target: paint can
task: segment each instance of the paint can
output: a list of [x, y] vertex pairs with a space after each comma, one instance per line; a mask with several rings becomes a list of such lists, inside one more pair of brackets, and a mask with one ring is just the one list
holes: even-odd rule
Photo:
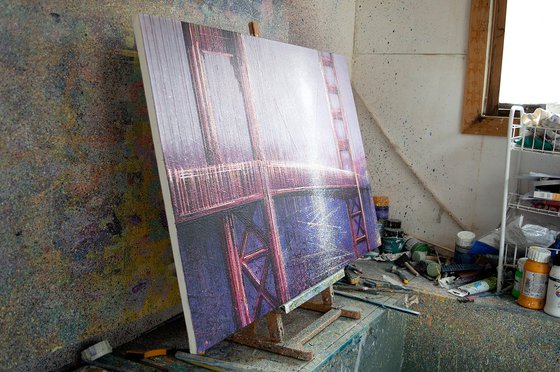
[[460, 264], [467, 263], [475, 263], [475, 255], [468, 254], [474, 242], [475, 238], [475, 234], [470, 231], [460, 231], [456, 237], [454, 258], [455, 262]]
[[402, 229], [398, 228], [393, 228], [385, 227], [384, 230], [384, 237], [391, 237], [404, 238], [404, 233]]
[[374, 196], [373, 199], [377, 220], [381, 222], [385, 221], [389, 219], [389, 198], [386, 196]]
[[405, 249], [411, 252], [411, 257], [414, 262], [419, 262], [425, 259], [428, 254], [429, 248], [427, 244], [413, 237], [408, 237], [405, 242]]
[[385, 228], [396, 229], [401, 229], [402, 224], [401, 220], [397, 219], [387, 219], [384, 224]]
[[[381, 249], [383, 253], [398, 253], [402, 251], [404, 246], [405, 241], [402, 237], [394, 236], [384, 236], [382, 239], [382, 245]], [[387, 230], [386, 228], [385, 231]]]
[[427, 260], [421, 260], [418, 265], [420, 270], [426, 272], [426, 274], [432, 278], [436, 278], [441, 275], [441, 265], [438, 263], [433, 261]]

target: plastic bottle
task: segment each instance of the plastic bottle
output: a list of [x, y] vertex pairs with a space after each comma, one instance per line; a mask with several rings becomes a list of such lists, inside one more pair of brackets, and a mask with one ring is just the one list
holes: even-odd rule
[[470, 231], [460, 231], [457, 235], [456, 239], [455, 248], [455, 253], [454, 258], [456, 263], [474, 263], [475, 259], [475, 256], [468, 253], [473, 243], [475, 238], [475, 234]]
[[546, 299], [546, 304], [543, 311], [552, 316], [560, 317], [560, 254], [557, 254], [554, 258], [554, 265], [551, 270], [549, 274], [548, 287]]
[[512, 294], [515, 299], [519, 298], [520, 292], [522, 285], [523, 276], [524, 272], [524, 266], [528, 258], [520, 258], [517, 263], [517, 266], [516, 271], [514, 277], [514, 285], [512, 290]]
[[531, 246], [528, 251], [528, 259], [524, 266], [524, 272], [521, 291], [517, 302], [522, 306], [531, 309], [539, 310], [544, 308], [545, 304], [547, 279], [550, 271], [550, 267], [548, 264], [550, 258], [551, 252], [545, 248]]

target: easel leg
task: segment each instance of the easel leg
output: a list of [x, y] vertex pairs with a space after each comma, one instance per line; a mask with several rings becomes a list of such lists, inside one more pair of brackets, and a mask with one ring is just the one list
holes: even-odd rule
[[320, 303], [308, 301], [299, 306], [300, 308], [319, 312], [326, 313], [333, 309], [341, 309], [341, 316], [353, 319], [361, 319], [361, 312], [359, 309], [345, 308], [340, 308], [334, 305], [333, 304], [333, 290], [332, 286], [321, 292], [322, 302]]
[[284, 329], [281, 314], [279, 311], [275, 310], [267, 315], [267, 326], [269, 334], [270, 340], [272, 342], [279, 343], [284, 341]]

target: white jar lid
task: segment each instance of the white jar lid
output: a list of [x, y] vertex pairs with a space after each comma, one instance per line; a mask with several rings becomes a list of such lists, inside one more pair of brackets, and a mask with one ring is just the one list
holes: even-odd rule
[[541, 263], [548, 263], [551, 255], [551, 253], [548, 249], [535, 246], [530, 246], [532, 247], [529, 247], [528, 255], [528, 259]]
[[520, 258], [517, 263], [517, 270], [521, 272], [525, 271], [524, 270], [524, 266], [528, 258], [524, 257], [522, 258]]
[[456, 242], [456, 244], [464, 247], [465, 246], [470, 246], [474, 240], [475, 239], [475, 235], [473, 232], [469, 231], [461, 231], [457, 233]]

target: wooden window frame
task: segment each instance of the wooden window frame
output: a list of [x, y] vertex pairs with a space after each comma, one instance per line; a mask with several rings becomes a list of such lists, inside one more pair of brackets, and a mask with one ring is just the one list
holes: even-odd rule
[[471, 0], [470, 28], [469, 34], [463, 105], [463, 112], [461, 122], [461, 133], [483, 135], [506, 136], [507, 132], [507, 117], [498, 117], [499, 107], [499, 92], [506, 16], [507, 0]]

